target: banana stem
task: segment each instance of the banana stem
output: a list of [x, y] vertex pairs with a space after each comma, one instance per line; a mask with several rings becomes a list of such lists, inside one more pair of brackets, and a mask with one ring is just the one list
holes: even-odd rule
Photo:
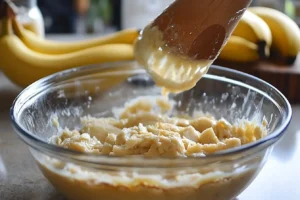
[[2, 22], [1, 32], [0, 37], [2, 37], [8, 35], [12, 35], [13, 33], [11, 19], [7, 17], [1, 20]]
[[15, 32], [15, 33], [18, 37], [22, 37], [23, 35], [23, 31], [22, 33], [23, 29], [21, 28], [23, 28], [18, 22], [15, 16], [13, 17], [12, 18], [12, 25], [13, 29]]

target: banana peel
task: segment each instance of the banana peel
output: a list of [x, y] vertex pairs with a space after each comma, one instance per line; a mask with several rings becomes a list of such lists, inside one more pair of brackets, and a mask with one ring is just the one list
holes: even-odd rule
[[133, 45], [135, 41], [138, 37], [140, 31], [137, 29], [131, 28], [133, 29], [127, 29], [114, 33], [105, 36], [99, 37], [92, 39], [77, 41], [69, 42], [65, 42], [53, 41], [38, 37], [33, 33], [23, 28], [19, 23], [16, 18], [12, 18], [12, 22], [13, 28], [16, 34], [27, 47], [32, 50], [41, 53], [50, 54], [54, 55], [55, 54], [64, 54], [82, 50], [103, 45], [110, 44], [129, 44]]
[[218, 58], [218, 59], [223, 60], [234, 62], [238, 62], [242, 63], [249, 62], [254, 62], [259, 60], [260, 58], [259, 49], [258, 45], [238, 36], [231, 36], [228, 40], [226, 45], [223, 48]]
[[265, 21], [265, 23], [269, 26], [273, 36], [273, 40], [271, 48], [271, 52], [279, 52], [276, 54], [280, 55], [281, 59], [285, 61], [285, 63], [290, 65], [294, 63], [299, 53], [300, 49], [300, 30], [298, 26], [295, 21], [290, 18], [285, 14], [277, 10], [271, 8], [261, 7], [250, 7], [248, 10], [256, 15]]
[[57, 55], [40, 53], [32, 50], [25, 45], [12, 31], [11, 19], [8, 18], [4, 20], [3, 27], [5, 32], [0, 39], [0, 52], [2, 52], [0, 63], [2, 70], [10, 80], [21, 87], [25, 87], [37, 80], [54, 73], [64, 70], [81, 66], [105, 63], [110, 62], [129, 61], [134, 60], [134, 47], [130, 44], [107, 44], [89, 48], [69, 53], [61, 54]]

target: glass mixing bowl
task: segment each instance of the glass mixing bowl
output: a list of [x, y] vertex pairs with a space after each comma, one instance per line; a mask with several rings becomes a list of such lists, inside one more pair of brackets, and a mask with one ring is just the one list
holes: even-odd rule
[[108, 117], [113, 115], [112, 108], [121, 107], [128, 101], [139, 97], [152, 95], [159, 96], [161, 91], [154, 83], [144, 70], [140, 69], [137, 63], [132, 62], [106, 64], [99, 66], [92, 66], [69, 70], [55, 74], [37, 81], [21, 92], [12, 105], [11, 114], [12, 123], [19, 136], [27, 143], [43, 174], [55, 188], [71, 200], [96, 199], [124, 200], [178, 199], [228, 200], [238, 196], [252, 181], [262, 168], [275, 144], [283, 135], [291, 119], [292, 112], [289, 102], [279, 91], [269, 84], [257, 78], [237, 71], [215, 66], [211, 67], [208, 74], [203, 77], [194, 88], [181, 94], [172, 95], [168, 98], [175, 100], [174, 112], [192, 115], [196, 111], [201, 111], [212, 115], [218, 119], [222, 117], [233, 123], [242, 118], [261, 121], [264, 117], [268, 122], [269, 134], [264, 138], [253, 143], [206, 156], [200, 156], [196, 158], [147, 158], [136, 156], [117, 157], [113, 156], [95, 155], [77, 152], [52, 145], [47, 142], [50, 137], [59, 133], [58, 121], [61, 127], [76, 128], [80, 125], [80, 117], [88, 115], [99, 117]]

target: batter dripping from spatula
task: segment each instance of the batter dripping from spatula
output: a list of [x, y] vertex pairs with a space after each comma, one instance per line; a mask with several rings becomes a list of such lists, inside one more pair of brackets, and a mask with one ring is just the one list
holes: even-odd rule
[[191, 89], [208, 70], [210, 66], [217, 57], [220, 51], [233, 31], [235, 27], [251, 1], [247, 0], [177, 0], [172, 4], [159, 16], [143, 30], [135, 45], [135, 55], [136, 59], [148, 72], [152, 77], [158, 86], [163, 87], [163, 94], [168, 94], [169, 92], [176, 93]]

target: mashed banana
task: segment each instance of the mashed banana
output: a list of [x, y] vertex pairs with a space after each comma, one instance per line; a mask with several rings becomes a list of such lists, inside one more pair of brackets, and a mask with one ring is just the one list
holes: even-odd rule
[[[168, 116], [167, 112], [171, 110], [172, 106], [168, 102], [161, 99], [157, 100], [156, 106], [149, 100], [141, 99], [126, 107], [118, 118], [100, 118], [86, 117], [82, 118], [82, 128], [79, 130], [70, 130], [66, 129], [58, 136], [52, 137], [51, 142], [59, 146], [77, 151], [119, 156], [132, 155], [142, 155], [148, 157], [187, 157], [211, 154], [219, 151], [237, 147], [253, 142], [262, 138], [267, 135], [266, 126], [266, 122], [261, 125], [245, 120], [237, 124], [231, 124], [224, 119], [217, 120], [211, 117], [201, 117], [194, 119], [175, 117]], [[158, 105], [159, 111], [155, 110]]]

